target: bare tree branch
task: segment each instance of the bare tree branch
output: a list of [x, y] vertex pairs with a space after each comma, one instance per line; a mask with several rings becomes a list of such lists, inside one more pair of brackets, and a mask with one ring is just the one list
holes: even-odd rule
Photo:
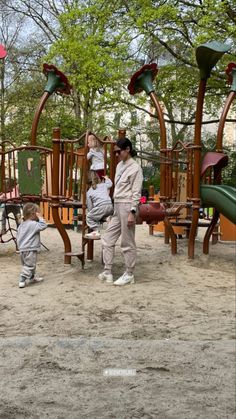
[[[146, 109], [134, 104], [134, 103], [124, 100], [120, 101], [125, 104], [133, 107], [139, 110], [140, 110], [154, 118], [158, 119], [157, 115], [151, 112]], [[195, 123], [196, 122], [186, 121], [174, 120], [166, 119], [165, 117], [165, 122], [173, 124], [178, 124], [188, 126], [194, 125]], [[214, 119], [216, 120], [203, 121], [202, 123], [203, 125], [207, 125], [220, 122], [219, 121], [219, 119]], [[236, 119], [226, 119], [226, 122], [230, 122], [235, 123], [236, 121]], [[190, 119], [193, 119], [193, 116], [191, 116]], [[164, 115], [168, 116], [165, 112]]]

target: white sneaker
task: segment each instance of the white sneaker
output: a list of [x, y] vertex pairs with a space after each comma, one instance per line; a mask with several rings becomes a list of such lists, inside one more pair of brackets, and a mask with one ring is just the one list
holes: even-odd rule
[[113, 283], [113, 275], [111, 274], [105, 273], [107, 272], [103, 272], [98, 275], [98, 279], [102, 281], [104, 280], [108, 283]]
[[29, 280], [29, 284], [31, 284], [41, 282], [45, 279], [44, 278], [39, 276], [35, 276]]
[[19, 280], [19, 288], [24, 288], [26, 285], [26, 279], [28, 278], [24, 277], [26, 276], [20, 275]]
[[83, 237], [94, 240], [99, 240], [101, 238], [101, 234], [97, 231], [93, 231], [90, 233], [85, 234], [85, 236]]
[[130, 283], [131, 284], [135, 283], [134, 276], [135, 275], [129, 274], [125, 272], [125, 273], [114, 282], [114, 285], [118, 285], [120, 286], [125, 285]]

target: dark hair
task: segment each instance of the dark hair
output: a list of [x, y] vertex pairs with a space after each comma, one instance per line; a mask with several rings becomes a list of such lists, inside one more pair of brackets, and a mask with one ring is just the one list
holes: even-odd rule
[[130, 149], [130, 155], [133, 157], [137, 155], [137, 153], [135, 149], [134, 151], [131, 141], [127, 138], [121, 138], [123, 139], [118, 139], [116, 143], [117, 146], [122, 150], [126, 150], [127, 147], [131, 148]]

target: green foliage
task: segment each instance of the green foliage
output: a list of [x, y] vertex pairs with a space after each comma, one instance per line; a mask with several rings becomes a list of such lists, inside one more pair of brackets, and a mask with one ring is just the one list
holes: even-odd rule
[[[235, 49], [236, 33], [236, 13], [234, 0], [183, 1], [167, 0], [119, 0], [115, 3], [102, 0], [91, 0], [64, 2], [47, 2], [47, 6], [42, 4], [41, 14], [38, 13], [38, 0], [31, 0], [31, 15], [34, 22], [38, 22], [37, 32], [27, 29], [28, 36], [22, 37], [20, 42], [12, 43], [6, 63], [4, 96], [1, 100], [4, 117], [0, 134], [20, 144], [29, 140], [34, 112], [45, 85], [45, 78], [41, 72], [41, 64], [46, 61], [53, 62], [67, 74], [73, 86], [73, 95], [67, 99], [54, 95], [48, 100], [46, 108], [41, 117], [38, 129], [38, 140], [39, 144], [51, 145], [52, 127], [61, 126], [63, 138], [77, 137], [88, 127], [104, 136], [108, 131], [115, 135], [124, 114], [128, 109], [132, 113], [136, 106], [147, 107], [148, 103], [145, 94], [130, 98], [126, 87], [132, 74], [145, 62], [157, 61], [159, 69], [156, 85], [156, 91], [161, 102], [165, 105], [165, 119], [189, 122], [194, 122], [199, 73], [195, 58], [195, 47], [213, 39], [231, 44]], [[213, 72], [208, 84], [204, 109], [204, 118], [218, 117], [228, 91], [224, 69], [229, 61], [236, 61], [235, 50], [232, 48], [232, 55], [226, 54], [219, 62]], [[193, 139], [193, 126], [174, 124], [168, 125], [168, 135], [169, 145], [179, 139]], [[145, 132], [155, 148], [159, 148], [159, 132], [158, 123], [155, 119], [152, 125], [148, 125]], [[27, 14], [26, 2], [10, 1], [20, 12], [14, 18]], [[133, 133], [139, 124], [134, 113], [129, 127]]]
[[119, 31], [119, 22], [116, 17], [116, 7], [97, 0], [93, 1], [85, 2], [79, 6], [73, 8], [59, 17], [60, 31], [60, 37], [51, 47], [48, 58], [54, 60], [57, 64], [61, 63], [61, 66], [69, 76], [74, 89], [79, 96], [79, 102], [80, 106], [78, 115], [84, 128], [94, 128], [94, 119], [101, 130], [105, 127], [99, 126], [101, 121], [100, 116], [101, 111], [105, 108], [114, 108], [114, 101], [117, 97], [115, 93], [119, 90], [121, 84], [125, 77], [126, 62], [129, 38], [124, 30]]
[[[159, 99], [166, 105], [167, 117], [171, 120], [182, 120], [186, 122], [192, 122], [196, 105], [196, 98], [199, 81], [199, 72], [195, 58], [195, 48], [202, 43], [214, 40], [229, 43], [235, 48], [236, 34], [236, 15], [234, 2], [218, 0], [188, 2], [168, 0], [164, 1], [146, 0], [132, 1], [127, 8], [132, 25], [140, 34], [141, 48], [146, 61], [156, 61], [159, 67], [159, 71], [156, 83], [156, 89]], [[205, 101], [204, 112], [207, 117], [218, 117], [220, 108], [228, 93], [226, 76], [224, 70], [228, 62], [236, 60], [235, 49], [232, 55], [227, 54], [221, 59], [214, 70], [208, 84]], [[189, 136], [189, 129], [180, 125], [171, 125], [171, 131], [169, 141], [173, 143], [180, 138]]]
[[230, 151], [229, 149], [227, 155], [228, 153], [229, 161], [228, 166], [223, 170], [222, 175], [222, 183], [227, 185], [235, 187], [236, 183], [236, 151]]
[[42, 94], [40, 93], [42, 80], [37, 74], [38, 78], [34, 76], [34, 80], [30, 79], [30, 77], [23, 77], [18, 80], [18, 83], [14, 84], [6, 93], [7, 106], [6, 119], [7, 121], [5, 129], [6, 137], [9, 140], [19, 145], [28, 143], [30, 136], [30, 134], [33, 117], [37, 103], [38, 103], [38, 97]]
[[157, 164], [151, 164], [153, 165], [148, 165], [144, 167], [143, 168], [143, 177], [144, 175], [143, 187], [144, 189], [148, 189], [150, 185], [151, 186], [154, 185], [156, 191], [158, 191], [160, 188], [160, 172]]

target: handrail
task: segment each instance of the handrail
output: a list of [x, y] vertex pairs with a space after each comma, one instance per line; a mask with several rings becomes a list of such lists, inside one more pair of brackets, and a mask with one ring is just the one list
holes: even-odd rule
[[29, 150], [39, 150], [47, 152], [52, 153], [52, 149], [46, 147], [40, 146], [35, 146], [29, 145], [31, 146], [22, 146], [11, 149], [4, 152], [0, 152], [1, 155], [5, 155], [11, 153], [15, 151]]

